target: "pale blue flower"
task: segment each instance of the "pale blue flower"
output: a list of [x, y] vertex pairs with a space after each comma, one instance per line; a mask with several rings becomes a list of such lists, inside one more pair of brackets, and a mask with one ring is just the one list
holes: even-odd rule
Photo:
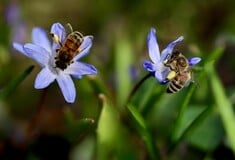
[[[167, 59], [172, 53], [175, 46], [179, 43], [183, 41], [183, 36], [181, 36], [174, 41], [168, 44], [166, 48], [162, 50], [161, 54], [159, 48], [157, 41], [155, 28], [151, 28], [149, 34], [148, 32], [147, 40], [148, 50], [151, 61], [144, 61], [143, 65], [145, 69], [151, 73], [156, 79], [160, 84], [165, 84], [169, 82], [170, 81], [166, 78], [170, 71], [170, 68], [165, 66], [164, 63]], [[188, 59], [188, 61], [190, 66], [193, 66], [200, 62], [201, 58], [197, 57], [195, 57]]]
[[[51, 43], [47, 35], [46, 31], [40, 28], [35, 27], [32, 32], [32, 39], [33, 43], [20, 44], [18, 43], [13, 43], [13, 47], [17, 50], [23, 54], [39, 63], [42, 69], [38, 74], [35, 81], [34, 86], [36, 89], [40, 89], [45, 88], [49, 85], [56, 80], [60, 88], [65, 99], [69, 103], [74, 103], [76, 96], [76, 90], [71, 76], [80, 79], [84, 75], [90, 75], [97, 74], [96, 68], [92, 65], [80, 62], [80, 58], [88, 54], [90, 49], [92, 45], [92, 41], [93, 37], [91, 36], [84, 36], [84, 40], [80, 46], [81, 52], [74, 57], [73, 61], [66, 69], [62, 70], [60, 68], [56, 67], [55, 63], [56, 49], [60, 48], [59, 44], [54, 42]], [[51, 28], [50, 32], [57, 35], [59, 39], [62, 43], [66, 40], [66, 35], [65, 28], [59, 23], [54, 23]]]

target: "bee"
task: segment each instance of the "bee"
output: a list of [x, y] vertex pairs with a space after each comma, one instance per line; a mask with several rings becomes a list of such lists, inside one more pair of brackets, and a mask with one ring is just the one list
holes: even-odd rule
[[169, 93], [175, 93], [179, 91], [184, 87], [189, 85], [192, 80], [192, 71], [187, 59], [183, 54], [178, 51], [174, 51], [170, 57], [166, 59], [165, 63], [164, 61], [165, 66], [169, 67], [170, 69], [170, 71], [166, 79], [170, 81], [167, 88], [166, 92]]
[[76, 55], [80, 53], [81, 51], [80, 47], [83, 41], [84, 41], [84, 37], [80, 32], [72, 30], [72, 26], [69, 24], [66, 25], [70, 28], [71, 32], [67, 37], [63, 43], [61, 42], [60, 41], [58, 35], [55, 34], [51, 34], [53, 39], [56, 43], [59, 43], [60, 47], [60, 48], [56, 50], [55, 63], [56, 67], [62, 69], [60, 70], [65, 70], [72, 62], [73, 64], [73, 59]]

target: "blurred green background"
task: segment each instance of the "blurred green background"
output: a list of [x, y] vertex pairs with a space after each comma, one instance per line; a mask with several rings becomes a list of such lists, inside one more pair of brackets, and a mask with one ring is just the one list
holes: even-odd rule
[[[81, 160], [100, 159], [135, 159], [139, 160], [148, 159], [170, 159], [174, 160], [183, 159], [234, 159], [235, 147], [235, 123], [233, 114], [235, 99], [235, 62], [235, 0], [199, 0], [195, 1], [181, 0], [176, 1], [168, 0], [131, 0], [127, 1], [121, 0], [68, 0], [64, 1], [50, 0], [21, 0], [0, 0], [0, 85], [1, 89], [0, 114], [0, 158], [7, 159], [18, 157], [18, 159], [55, 159], [59, 157], [63, 159]], [[35, 62], [14, 50], [11, 45], [13, 41], [21, 43], [31, 42], [31, 34], [32, 28], [37, 26], [46, 29], [49, 35], [51, 25], [56, 22], [64, 24], [69, 23], [77, 30], [86, 35], [94, 35], [93, 46], [89, 54], [81, 60], [97, 67], [98, 75], [94, 77], [85, 76], [82, 80], [74, 80], [77, 90], [77, 96], [75, 104], [67, 104], [64, 99], [56, 83], [51, 84], [46, 91], [34, 89], [34, 78], [41, 69]], [[124, 105], [130, 91], [138, 81], [147, 74], [142, 66], [143, 60], [149, 60], [146, 38], [151, 27], [156, 28], [160, 50], [164, 49], [168, 43], [182, 35], [186, 38], [177, 48], [188, 57], [201, 56], [202, 60], [194, 69], [195, 82], [176, 94], [168, 96], [165, 92], [166, 86], [159, 85], [154, 78], [148, 79], [136, 92], [129, 105]], [[24, 72], [31, 65], [35, 66], [33, 70]]]

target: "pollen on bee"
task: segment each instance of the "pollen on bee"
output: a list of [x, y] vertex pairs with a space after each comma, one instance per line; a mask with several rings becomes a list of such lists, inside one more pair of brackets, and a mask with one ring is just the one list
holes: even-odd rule
[[173, 79], [176, 75], [176, 72], [174, 71], [170, 71], [166, 78], [169, 80]]
[[60, 43], [60, 41], [58, 35], [51, 33], [52, 37], [54, 42], [59, 43]]

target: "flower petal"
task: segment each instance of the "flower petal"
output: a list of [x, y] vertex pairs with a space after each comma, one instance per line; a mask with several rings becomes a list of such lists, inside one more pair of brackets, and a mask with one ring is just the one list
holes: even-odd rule
[[164, 85], [165, 84], [169, 82], [170, 81], [166, 79], [168, 78], [166, 78], [169, 73], [169, 71], [170, 70], [166, 69], [162, 71], [156, 71], [155, 73], [155, 77], [156, 79], [159, 83]]
[[182, 41], [183, 41], [184, 37], [182, 36], [180, 37], [174, 41], [168, 44], [168, 46], [162, 51], [161, 56], [161, 61], [163, 61], [168, 57], [169, 57], [170, 54], [172, 54], [172, 52], [175, 46], [176, 45]]
[[[59, 42], [63, 43], [66, 38], [66, 31], [64, 27], [59, 23], [54, 23], [51, 28], [51, 32], [50, 30], [51, 33], [56, 35], [57, 37], [58, 35], [59, 41]], [[61, 47], [59, 43], [57, 42], [53, 42], [53, 45], [52, 46], [53, 50], [59, 49]]]
[[85, 36], [83, 42], [80, 47], [81, 52], [76, 56], [74, 58], [75, 61], [80, 59], [82, 57], [89, 53], [89, 51], [92, 45], [93, 36]]
[[160, 53], [159, 48], [156, 37], [156, 30], [153, 28], [151, 28], [149, 33], [147, 37], [147, 42], [149, 55], [151, 60], [155, 63], [158, 63], [160, 60]]
[[62, 74], [56, 78], [57, 81], [64, 97], [67, 102], [69, 103], [73, 103], [75, 101], [76, 93], [75, 87], [71, 77], [68, 75]]
[[41, 89], [46, 87], [54, 81], [56, 77], [56, 75], [51, 72], [47, 67], [44, 67], [39, 73], [36, 78], [35, 81], [34, 87], [37, 89]]
[[81, 78], [84, 75], [92, 75], [97, 74], [97, 69], [92, 65], [76, 61], [70, 65], [64, 72], [68, 74], [70, 74], [75, 77], [77, 78]]
[[13, 43], [13, 48], [20, 52], [26, 56], [28, 56], [25, 52], [23, 48], [23, 44], [18, 43], [14, 42]]
[[65, 40], [66, 36], [66, 32], [64, 27], [62, 27], [64, 26], [59, 23], [54, 23], [51, 28], [51, 33], [56, 34], [58, 37], [61, 43], [62, 42]]
[[155, 67], [153, 63], [149, 61], [144, 61], [143, 66], [147, 71], [151, 72], [155, 72]]
[[34, 44], [28, 43], [24, 45], [23, 48], [28, 57], [32, 58], [33, 59], [37, 62], [42, 66], [44, 66], [48, 65], [49, 60], [50, 56], [49, 58], [49, 52], [45, 49], [40, 46]]
[[46, 31], [44, 29], [37, 27], [35, 27], [32, 32], [32, 39], [33, 43], [44, 48], [50, 53], [51, 51], [51, 45], [49, 39], [48, 39]]
[[194, 66], [195, 65], [201, 61], [201, 58], [199, 57], [192, 57], [194, 58], [189, 58], [188, 61], [190, 66]]

